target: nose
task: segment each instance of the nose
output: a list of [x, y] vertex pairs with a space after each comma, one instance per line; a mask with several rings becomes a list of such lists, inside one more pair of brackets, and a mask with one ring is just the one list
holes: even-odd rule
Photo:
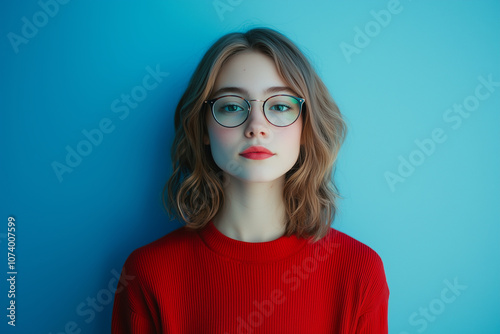
[[269, 123], [265, 117], [263, 111], [263, 101], [251, 101], [251, 111], [245, 124], [245, 136], [250, 138], [256, 136], [260, 136], [266, 139], [270, 134]]

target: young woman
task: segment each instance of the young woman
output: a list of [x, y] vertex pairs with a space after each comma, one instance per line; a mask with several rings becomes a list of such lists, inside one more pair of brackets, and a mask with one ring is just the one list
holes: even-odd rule
[[288, 39], [274, 30], [261, 28], [242, 33], [231, 33], [220, 38], [205, 54], [177, 107], [175, 115], [175, 137], [172, 149], [173, 173], [167, 184], [167, 208], [171, 214], [183, 220], [186, 225], [135, 251], [127, 258], [115, 295], [112, 323], [112, 333], [387, 333], [387, 313], [389, 292], [381, 259], [371, 248], [330, 227], [335, 215], [337, 192], [332, 180], [332, 170], [346, 130], [340, 113], [327, 89], [299, 49]]

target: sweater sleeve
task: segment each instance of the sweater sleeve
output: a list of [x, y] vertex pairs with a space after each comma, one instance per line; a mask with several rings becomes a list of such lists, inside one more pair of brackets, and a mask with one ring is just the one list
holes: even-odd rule
[[115, 292], [115, 298], [113, 306], [111, 332], [113, 334], [152, 334], [157, 333], [156, 328], [149, 305], [146, 290], [141, 280], [141, 275], [144, 275], [144, 272], [138, 268], [137, 249], [127, 259], [123, 267], [117, 288]]
[[388, 300], [385, 300], [376, 308], [364, 314], [359, 318], [357, 327], [356, 334], [388, 334], [388, 322], [387, 324], [388, 314], [387, 310], [388, 308]]
[[152, 334], [157, 333], [150, 319], [131, 310], [123, 309], [116, 313], [114, 308], [113, 310], [112, 329], [111, 334], [137, 334], [141, 333], [148, 334]]
[[374, 252], [372, 252], [370, 260], [371, 264], [370, 277], [369, 283], [366, 292], [366, 297], [363, 311], [358, 319], [356, 329], [356, 334], [388, 334], [388, 301], [390, 292], [388, 287], [383, 264], [381, 258]]

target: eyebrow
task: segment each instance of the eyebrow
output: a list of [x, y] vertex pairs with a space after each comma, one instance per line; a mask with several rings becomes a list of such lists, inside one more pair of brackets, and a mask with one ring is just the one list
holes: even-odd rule
[[[249, 94], [248, 90], [238, 87], [234, 87], [230, 86], [232, 87], [224, 87], [219, 89], [213, 93], [213, 96], [219, 96], [223, 94], [230, 93], [237, 93], [244, 96], [248, 97], [250, 95]], [[273, 86], [268, 88], [263, 92], [265, 96], [266, 95], [267, 95], [275, 93], [284, 93], [284, 92], [296, 95], [296, 94], [290, 87], [284, 86]]]

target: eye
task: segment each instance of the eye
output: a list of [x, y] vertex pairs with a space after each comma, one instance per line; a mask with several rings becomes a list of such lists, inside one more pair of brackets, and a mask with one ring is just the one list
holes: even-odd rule
[[291, 107], [285, 104], [276, 104], [272, 106], [271, 105], [270, 110], [278, 111], [279, 112], [283, 112], [287, 111], [291, 109]]
[[240, 105], [236, 104], [224, 104], [220, 109], [224, 112], [234, 113], [235, 112], [239, 112], [244, 110]]

